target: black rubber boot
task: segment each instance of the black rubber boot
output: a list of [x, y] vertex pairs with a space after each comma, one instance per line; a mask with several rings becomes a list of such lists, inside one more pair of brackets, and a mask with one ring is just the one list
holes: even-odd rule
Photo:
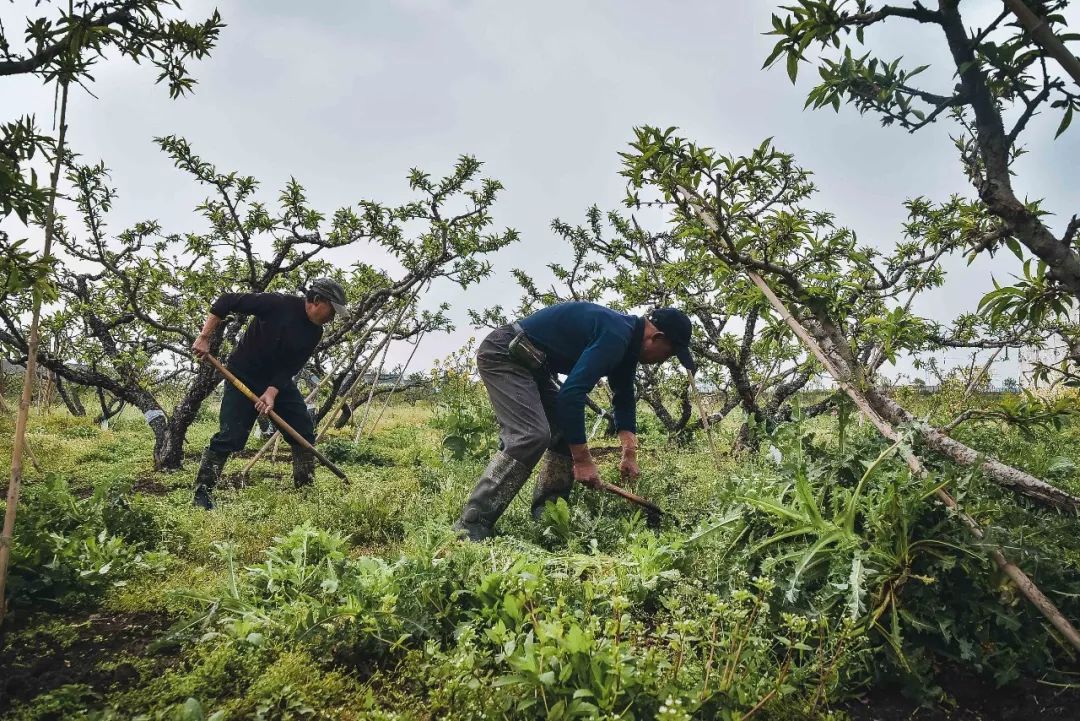
[[532, 506], [532, 515], [535, 520], [540, 520], [545, 505], [549, 502], [556, 502], [560, 497], [569, 502], [571, 492], [573, 485], [573, 458], [549, 450], [545, 454], [540, 471], [535, 484]]
[[480, 480], [472, 491], [458, 520], [454, 525], [453, 529], [473, 542], [478, 542], [490, 537], [493, 533], [494, 525], [529, 477], [532, 469], [499, 450], [486, 468]]
[[211, 495], [212, 489], [216, 486], [229, 455], [216, 452], [206, 448], [203, 453], [200, 467], [196, 477], [193, 501], [193, 505], [208, 510], [213, 510], [214, 504]]
[[315, 465], [315, 456], [313, 452], [307, 448], [295, 447], [292, 450], [293, 478], [295, 488], [300, 488], [311, 485], [314, 481]]
[[193, 505], [208, 511], [213, 510], [215, 504], [212, 499], [209, 489], [205, 486], [200, 484], [195, 487], [193, 499]]

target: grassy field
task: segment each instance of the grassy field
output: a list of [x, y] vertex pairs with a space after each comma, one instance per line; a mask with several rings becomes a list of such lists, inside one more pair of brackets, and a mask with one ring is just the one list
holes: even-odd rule
[[[190, 508], [190, 490], [199, 452], [217, 425], [210, 412], [190, 432], [184, 471], [165, 475], [151, 468], [151, 436], [138, 414], [123, 415], [108, 431], [59, 411], [32, 414], [30, 441], [47, 474], [30, 472], [20, 507], [9, 619], [0, 653], [0, 717], [15, 719], [147, 719], [722, 718], [1033, 718], [1076, 718], [1075, 659], [985, 559], [986, 553], [928, 495], [935, 483], [948, 482], [969, 511], [1072, 619], [1080, 619], [1080, 538], [1074, 520], [1037, 509], [973, 475], [942, 467], [928, 483], [913, 481], [889, 449], [854, 421], [840, 433], [835, 417], [790, 425], [772, 440], [784, 458], [768, 451], [713, 459], [706, 446], [673, 446], [644, 419], [642, 477], [633, 488], [671, 512], [660, 529], [649, 529], [633, 508], [617, 498], [577, 489], [572, 506], [550, 507], [540, 524], [528, 515], [528, 485], [499, 524], [500, 537], [478, 546], [457, 541], [448, 530], [483, 465], [483, 446], [458, 461], [445, 455], [438, 410], [424, 402], [392, 407], [374, 435], [353, 446], [350, 431], [324, 445], [352, 479], [347, 486], [322, 468], [312, 489], [292, 490], [288, 460], [261, 461], [245, 484], [235, 476], [243, 461], [231, 459], [213, 513]], [[965, 440], [1080, 491], [1078, 428], [1024, 434], [977, 424], [963, 431]], [[0, 419], [0, 452], [9, 457], [12, 418]], [[614, 482], [618, 453], [601, 450], [602, 472]], [[728, 449], [734, 428], [724, 427], [718, 445]]]

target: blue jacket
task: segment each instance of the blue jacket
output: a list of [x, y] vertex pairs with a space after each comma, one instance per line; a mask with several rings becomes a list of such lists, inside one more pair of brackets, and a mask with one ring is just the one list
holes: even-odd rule
[[567, 376], [557, 397], [556, 412], [559, 428], [570, 444], [584, 444], [587, 440], [584, 416], [586, 396], [605, 375], [613, 394], [614, 412], [617, 430], [636, 431], [635, 377], [644, 330], [644, 319], [623, 314], [593, 303], [583, 302], [566, 302], [542, 309], [520, 321], [520, 325], [530, 339], [547, 354], [549, 370]]

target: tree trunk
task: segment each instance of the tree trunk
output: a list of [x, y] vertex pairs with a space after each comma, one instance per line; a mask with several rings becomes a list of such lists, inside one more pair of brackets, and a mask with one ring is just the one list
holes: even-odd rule
[[[184, 396], [175, 408], [172, 417], [162, 431], [160, 442], [155, 444], [155, 467], [159, 470], [180, 470], [183, 458], [183, 448], [188, 430], [195, 420], [201, 405], [222, 380], [213, 367], [206, 365], [200, 365], [194, 381]], [[155, 427], [155, 439], [159, 433]]]
[[989, 85], [989, 79], [975, 57], [975, 51], [957, 4], [941, 2], [942, 25], [958, 74], [961, 86], [973, 109], [977, 142], [983, 166], [983, 177], [975, 183], [980, 196], [990, 212], [1002, 220], [1019, 241], [1049, 266], [1049, 277], [1080, 299], [1080, 254], [1067, 244], [1059, 241], [1051, 232], [1037, 212], [1029, 208], [1015, 194], [1010, 175], [1010, 139], [1006, 134], [1000, 111]]
[[889, 422], [895, 425], [913, 424], [928, 448], [962, 465], [976, 467], [992, 480], [1000, 485], [1008, 487], [1046, 505], [1073, 512], [1080, 512], [1080, 499], [1042, 480], [967, 446], [943, 433], [938, 429], [920, 421], [911, 413], [877, 389], [870, 389], [865, 394], [872, 407]]
[[64, 384], [58, 373], [54, 378], [57, 392], [65, 405], [71, 414], [76, 417], [82, 417], [86, 415], [86, 411], [80, 399], [77, 387], [68, 389]]
[[803, 324], [818, 342], [822, 351], [841, 373], [839, 380], [859, 388], [871, 407], [893, 425], [913, 424], [928, 447], [962, 465], [977, 468], [993, 481], [1018, 492], [1045, 505], [1075, 513], [1080, 512], [1080, 498], [972, 448], [946, 435], [939, 430], [917, 420], [914, 415], [865, 380], [860, 368], [852, 360], [848, 346], [833, 323], [807, 318]]

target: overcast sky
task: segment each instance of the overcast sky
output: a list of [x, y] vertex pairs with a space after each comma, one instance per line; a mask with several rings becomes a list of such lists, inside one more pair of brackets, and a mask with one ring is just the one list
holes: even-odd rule
[[[546, 263], [566, 256], [548, 226], [554, 217], [580, 223], [589, 204], [616, 209], [624, 195], [619, 158], [636, 124], [677, 125], [686, 136], [726, 152], [744, 153], [768, 136], [816, 174], [820, 204], [857, 231], [861, 240], [887, 249], [900, 238], [903, 199], [921, 194], [940, 201], [953, 192], [969, 193], [950, 141], [948, 124], [911, 135], [844, 107], [840, 113], [801, 110], [814, 70], [806, 66], [796, 88], [781, 69], [759, 69], [774, 40], [766, 36], [775, 4], [761, 0], [653, 2], [622, 0], [519, 2], [507, 0], [257, 1], [218, 3], [184, 0], [185, 14], [200, 19], [218, 6], [227, 25], [212, 58], [191, 66], [198, 83], [194, 95], [170, 102], [165, 86], [153, 86], [154, 69], [116, 61], [97, 67], [94, 99], [78, 91], [69, 112], [71, 146], [87, 160], [104, 160], [120, 193], [110, 224], [115, 231], [148, 217], [160, 220], [169, 233], [201, 229], [193, 209], [207, 193], [174, 167], [152, 142], [152, 137], [177, 133], [222, 171], [237, 170], [261, 180], [263, 199], [271, 203], [291, 175], [304, 184], [314, 205], [325, 213], [365, 198], [391, 203], [409, 198], [405, 174], [413, 165], [440, 176], [462, 152], [476, 155], [506, 188], [493, 213], [497, 225], [519, 229], [523, 241], [496, 257], [493, 277], [466, 292], [437, 287], [426, 306], [449, 301], [459, 332], [425, 341], [414, 362], [420, 367], [458, 347], [471, 334], [464, 309], [512, 303], [518, 295], [508, 270], [522, 266], [547, 279]], [[1077, 130], [1053, 143], [1057, 118], [1037, 118], [1025, 136], [1032, 153], [1023, 159], [1017, 187], [1023, 195], [1046, 198], [1059, 229], [1079, 207], [1075, 168], [1080, 142]], [[947, 287], [923, 298], [916, 310], [943, 320], [974, 307], [994, 273], [1004, 278], [1017, 264], [951, 261]], [[905, 55], [913, 64], [942, 60], [942, 39], [928, 29], [894, 21], [869, 37], [884, 56]], [[47, 124], [52, 112], [52, 94], [34, 79], [4, 79], [0, 87], [1, 122], [31, 111]], [[0, 3], [0, 17], [9, 34], [19, 35], [31, 2]], [[965, 5], [993, 14], [1001, 2], [969, 0]], [[403, 361], [406, 347], [391, 354]]]

